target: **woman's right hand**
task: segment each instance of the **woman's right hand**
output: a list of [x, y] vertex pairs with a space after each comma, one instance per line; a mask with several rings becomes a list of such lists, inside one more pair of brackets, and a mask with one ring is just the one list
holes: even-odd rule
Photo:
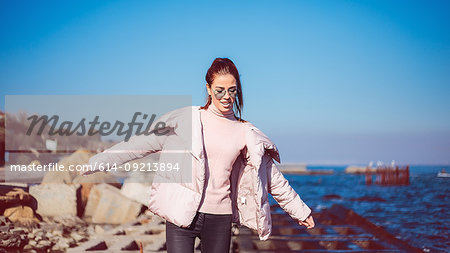
[[299, 224], [305, 226], [306, 226], [307, 229], [310, 229], [314, 227], [315, 225], [314, 220], [311, 214], [303, 221], [299, 221]]

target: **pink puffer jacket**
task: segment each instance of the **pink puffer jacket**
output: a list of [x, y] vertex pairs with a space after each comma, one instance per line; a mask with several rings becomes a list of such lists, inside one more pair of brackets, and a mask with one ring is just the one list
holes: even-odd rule
[[[305, 220], [312, 211], [294, 190], [275, 164], [273, 160], [280, 162], [278, 149], [269, 139], [269, 138], [251, 123], [244, 122], [248, 129], [246, 135], [246, 147], [236, 160], [230, 175], [233, 222], [257, 231], [260, 240], [267, 240], [272, 231], [272, 224], [268, 196], [269, 192], [280, 206], [295, 220]], [[175, 136], [179, 136], [179, 139], [192, 138], [192, 142], [185, 140], [189, 147], [184, 150], [188, 161], [192, 164], [192, 169], [188, 172], [191, 179], [177, 182], [172, 178], [171, 183], [161, 182], [173, 176], [162, 173], [156, 173], [152, 185], [148, 207], [151, 212], [177, 225], [185, 227], [190, 225], [199, 207], [205, 180], [205, 159], [201, 119], [200, 118], [200, 106], [187, 106], [164, 114], [158, 121], [164, 121], [167, 128], [172, 130]], [[91, 158], [90, 163], [101, 162], [116, 163], [120, 164], [144, 156], [149, 153], [158, 151], [171, 153], [166, 146], [171, 145], [163, 143], [152, 134], [147, 136], [134, 136], [127, 142], [120, 143]], [[161, 153], [161, 160], [165, 159]], [[107, 151], [115, 151], [113, 154]], [[121, 150], [126, 152], [116, 152]]]

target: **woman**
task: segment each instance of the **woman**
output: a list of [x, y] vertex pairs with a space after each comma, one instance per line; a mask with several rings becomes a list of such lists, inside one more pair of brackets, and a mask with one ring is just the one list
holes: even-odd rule
[[201, 238], [201, 252], [229, 252], [230, 248], [232, 222], [257, 230], [260, 240], [266, 240], [271, 233], [272, 226], [268, 198], [269, 192], [283, 209], [300, 224], [310, 228], [314, 227], [314, 221], [311, 215], [311, 211], [289, 184], [273, 161], [273, 159], [280, 162], [277, 148], [258, 128], [241, 118], [243, 102], [242, 90], [238, 70], [232, 61], [226, 58], [216, 58], [206, 73], [206, 86], [208, 97], [205, 105], [184, 107], [165, 114], [159, 119], [166, 123], [166, 128], [173, 130], [171, 136], [158, 137], [154, 135], [134, 137], [127, 142], [120, 143], [90, 159], [90, 163], [115, 163], [119, 164], [159, 151], [164, 152], [169, 144], [169, 139], [182, 135], [182, 124], [188, 118], [192, 128], [192, 147], [185, 150], [192, 162], [192, 179], [188, 182], [176, 182], [168, 183], [158, 179], [168, 178], [166, 174], [156, 174], [154, 178], [148, 207], [150, 211], [166, 220], [166, 244], [168, 253], [193, 252], [195, 237]]

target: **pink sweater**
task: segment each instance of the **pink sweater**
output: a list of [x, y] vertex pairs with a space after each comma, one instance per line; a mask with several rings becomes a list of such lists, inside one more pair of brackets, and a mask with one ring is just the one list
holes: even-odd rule
[[223, 115], [212, 102], [206, 110], [201, 110], [201, 119], [203, 127], [204, 142], [206, 158], [206, 172], [205, 185], [199, 210], [200, 212], [216, 214], [232, 214], [232, 208], [230, 194], [230, 177], [232, 166], [239, 155], [241, 150], [245, 147], [245, 129], [243, 124], [234, 117], [233, 110]]

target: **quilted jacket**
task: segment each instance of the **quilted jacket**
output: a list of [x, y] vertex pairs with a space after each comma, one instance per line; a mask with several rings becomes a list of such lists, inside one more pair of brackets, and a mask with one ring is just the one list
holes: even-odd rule
[[[164, 139], [158, 138], [153, 134], [146, 136], [134, 136], [127, 142], [120, 143], [91, 158], [90, 163], [100, 162], [123, 163], [146, 155], [153, 152], [161, 152], [160, 161], [172, 161], [176, 158], [186, 168], [190, 168], [179, 174], [165, 171], [156, 172], [152, 183], [148, 208], [151, 212], [179, 226], [186, 227], [190, 225], [199, 208], [205, 181], [205, 153], [203, 143], [203, 134], [199, 106], [187, 106], [169, 112], [160, 117], [158, 122], [165, 122], [165, 129], [170, 130], [170, 134]], [[244, 122], [246, 129], [246, 148], [240, 153], [233, 166], [230, 179], [232, 206], [232, 221], [239, 225], [243, 225], [258, 232], [259, 240], [267, 240], [272, 230], [272, 224], [268, 194], [272, 195], [279, 205], [295, 220], [305, 220], [312, 211], [294, 190], [273, 161], [280, 162], [279, 152], [276, 146], [265, 134], [252, 124], [248, 122]], [[107, 151], [124, 151], [113, 153]]]

